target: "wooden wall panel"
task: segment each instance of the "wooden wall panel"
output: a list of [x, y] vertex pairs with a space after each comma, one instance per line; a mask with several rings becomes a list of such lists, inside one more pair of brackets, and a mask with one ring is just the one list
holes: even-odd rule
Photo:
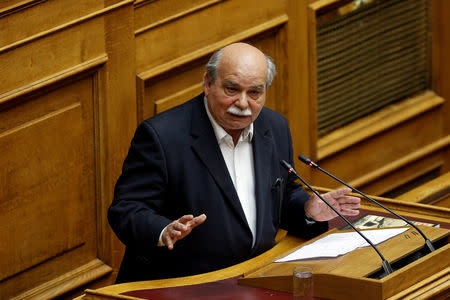
[[199, 94], [202, 90], [202, 81], [204, 70], [204, 65], [207, 60], [206, 56], [204, 58], [194, 61], [175, 69], [146, 81], [145, 89], [143, 92], [145, 96], [143, 102], [142, 101], [143, 112], [140, 116], [140, 120], [150, 117], [155, 114], [168, 109], [178, 104], [180, 104]]
[[134, 10], [133, 1], [120, 1], [116, 4], [112, 4], [110, 11], [105, 15], [105, 26], [108, 30], [105, 43], [108, 56], [108, 62], [99, 74], [99, 110], [98, 143], [99, 155], [98, 159], [99, 173], [97, 177], [99, 204], [97, 208], [97, 226], [99, 230], [98, 245], [98, 256], [115, 270], [107, 279], [106, 283], [114, 282], [123, 254], [123, 246], [115, 236], [110, 227], [107, 220], [107, 211], [113, 198], [115, 183], [122, 169], [123, 161], [128, 151], [129, 145], [137, 125], [136, 86], [135, 57], [135, 50], [133, 26], [134, 22]]
[[[0, 148], [3, 158], [1, 168], [2, 187], [0, 191], [1, 205], [1, 218], [4, 223], [0, 233], [7, 242], [0, 255], [10, 259], [1, 261], [0, 270], [1, 281], [10, 277], [12, 282], [21, 283], [10, 289], [2, 289], [3, 295], [8, 297], [24, 291], [23, 283], [33, 286], [41, 284], [91, 261], [96, 258], [96, 228], [89, 224], [95, 224], [95, 204], [94, 127], [93, 106], [95, 102], [92, 93], [92, 76], [47, 93], [27, 100], [17, 99], [17, 105], [11, 105], [0, 113], [0, 117], [8, 128], [0, 133]], [[28, 270], [41, 275], [25, 280], [22, 275]], [[58, 268], [47, 268], [55, 258], [59, 258]]]
[[52, 30], [75, 19], [80, 18], [103, 8], [103, 1], [97, 0], [74, 0], [56, 1], [42, 0], [20, 1], [10, 1], [9, 6], [4, 0], [0, 6], [0, 17], [2, 17], [2, 33], [0, 36], [0, 48], [9, 45], [28, 39], [36, 35], [41, 35], [47, 31]]
[[[227, 39], [237, 35], [254, 34], [245, 32], [261, 25], [268, 21], [273, 20], [284, 14], [285, 1], [252, 1], [219, 1], [205, 9], [200, 9], [193, 13], [185, 13], [183, 17], [175, 19], [171, 19], [157, 27], [151, 27], [147, 30], [136, 32], [136, 69], [138, 73], [150, 70], [157, 67], [161, 68], [166, 63], [171, 63], [173, 68], [173, 60], [189, 60], [189, 56], [195, 56], [197, 51], [208, 53], [217, 48], [216, 43], [227, 44]], [[253, 13], [250, 19], [245, 12], [249, 10]], [[149, 2], [148, 9], [152, 9], [153, 2]], [[241, 40], [247, 36], [241, 36]]]
[[93, 19], [76, 27], [69, 26], [66, 30], [54, 33], [37, 39], [31, 43], [25, 43], [20, 46], [4, 52], [0, 59], [0, 71], [4, 72], [15, 69], [22, 71], [3, 78], [0, 87], [0, 95], [7, 93], [17, 92], [31, 85], [35, 85], [40, 81], [57, 76], [72, 67], [94, 58], [105, 53], [105, 47], [104, 43], [94, 43], [91, 41], [101, 41], [105, 35], [103, 21], [102, 19]]
[[[433, 14], [431, 23], [432, 39], [432, 82], [433, 90], [444, 98], [446, 101], [443, 106], [443, 115], [445, 116], [444, 127], [444, 131], [448, 136], [450, 133], [450, 87], [449, 81], [450, 67], [450, 58], [448, 54], [450, 50], [450, 27], [449, 23], [450, 17], [450, 5], [449, 1], [431, 0], [430, 2], [433, 8], [432, 13]], [[445, 154], [446, 162], [443, 168], [443, 173], [450, 171], [450, 147], [446, 147]]]
[[286, 28], [288, 20], [287, 16], [285, 16], [286, 22], [282, 24], [253, 37], [250, 38], [246, 41], [256, 46], [273, 59], [276, 64], [277, 69], [277, 73], [267, 93], [265, 106], [270, 108], [282, 114], [287, 118], [289, 113], [289, 109], [287, 99], [288, 98], [287, 91], [288, 89], [286, 85], [285, 78], [288, 76], [287, 71], [287, 67], [285, 63], [288, 59], [287, 58], [286, 50], [287, 45], [286, 38]]
[[156, 1], [152, 0], [139, 0], [135, 2], [135, 13], [134, 20], [136, 33], [142, 32], [169, 22], [183, 17], [189, 14], [194, 14], [198, 11], [206, 8], [225, 0], [187, 0], [181, 2], [177, 0]]
[[[94, 154], [92, 80], [84, 80], [20, 105], [20, 109], [26, 112], [21, 114], [13, 107], [1, 113], [0, 117], [4, 120], [12, 119], [18, 124], [2, 132], [0, 140], [2, 154], [4, 158], [1, 169], [3, 174], [2, 205], [6, 208], [2, 219], [10, 221], [2, 234], [9, 242], [9, 250], [3, 257], [13, 257], [12, 263], [2, 260], [0, 275], [4, 278], [31, 267], [63, 252], [79, 247], [88, 239], [88, 244], [93, 244], [91, 229], [83, 227], [83, 217], [92, 222], [95, 196], [94, 171]], [[28, 111], [38, 115], [31, 118], [27, 115]], [[75, 188], [70, 190], [66, 188], [71, 185]], [[39, 112], [34, 113], [33, 105]], [[80, 231], [87, 235], [77, 235]]]
[[[298, 18], [290, 18], [299, 24], [298, 39], [306, 42], [300, 43], [298, 65], [303, 87], [296, 96], [300, 99], [297, 103], [291, 103], [290, 109], [301, 118], [290, 117], [294, 143], [294, 152], [306, 155], [317, 161], [321, 166], [330, 168], [344, 179], [364, 188], [374, 194], [379, 194], [391, 191], [404, 184], [406, 179], [414, 179], [424, 175], [430, 168], [424, 168], [420, 173], [414, 165], [422, 165], [424, 160], [441, 162], [437, 172], [445, 172], [449, 165], [449, 138], [447, 106], [448, 100], [443, 85], [417, 96], [389, 106], [379, 111], [340, 128], [322, 137], [317, 136], [317, 89], [316, 74], [317, 62], [315, 38], [316, 19], [318, 12], [327, 10], [331, 7], [337, 7], [353, 2], [348, 0], [324, 1], [305, 0], [295, 6], [298, 11]], [[432, 32], [433, 40], [432, 45], [434, 70], [432, 76], [436, 83], [441, 83], [440, 76], [447, 77], [439, 70], [447, 67], [436, 63], [436, 58], [445, 60], [439, 47], [447, 45], [442, 33], [447, 29], [437, 29], [437, 23], [443, 28], [449, 27], [444, 18], [444, 13], [439, 12], [432, 16], [433, 23]], [[306, 179], [311, 180], [313, 184], [336, 188], [336, 183], [303, 165], [298, 167]], [[430, 1], [432, 12], [442, 9], [442, 2]], [[291, 95], [289, 101], [294, 101]]]
[[133, 1], [31, 1], [11, 2], [0, 8], [0, 69], [3, 75], [0, 81], [0, 151], [2, 155], [0, 162], [0, 233], [7, 243], [1, 243], [0, 254], [3, 258], [0, 262], [0, 298], [45, 299], [60, 296], [95, 281], [111, 284], [115, 278], [111, 272], [118, 264], [113, 257], [113, 236], [106, 219], [106, 211], [111, 201], [112, 190], [136, 124], [136, 112], [134, 58], [128, 53], [134, 53], [133, 14]]
[[[435, 109], [408, 121], [397, 125], [382, 133], [365, 139], [361, 142], [356, 144], [341, 151], [336, 154], [321, 160], [321, 164], [322, 168], [331, 171], [345, 181], [350, 182], [358, 186], [365, 185], [382, 178], [392, 172], [401, 167], [401, 161], [406, 159], [406, 163], [413, 164], [416, 160], [421, 159], [429, 155], [433, 155], [436, 150], [432, 148], [428, 151], [424, 151], [425, 147], [433, 144], [440, 140], [442, 133], [443, 116], [439, 106]], [[313, 181], [317, 184], [323, 186], [338, 186], [338, 184], [319, 172], [313, 172]], [[412, 155], [416, 152], [421, 152], [421, 157]], [[376, 191], [372, 190], [373, 194], [381, 194], [381, 190]], [[400, 182], [396, 180], [395, 185], [400, 185]], [[449, 141], [444, 139], [444, 146]], [[386, 166], [392, 166], [388, 170]], [[376, 148], [376, 152], [372, 150]]]
[[450, 208], [450, 172], [448, 172], [443, 175], [401, 195], [397, 198], [403, 201], [420, 203], [425, 204], [430, 204], [443, 207]]
[[[450, 45], [448, 37], [450, 2], [438, 0], [429, 0], [433, 7], [432, 31], [433, 39], [433, 90], [423, 96], [340, 129], [324, 138], [317, 138], [315, 121], [314, 74], [314, 9], [337, 1], [331, 0], [185, 0], [9, 0], [0, 3], [0, 151], [0, 232], [7, 242], [0, 245], [0, 255], [5, 258], [0, 261], [0, 298], [49, 298], [65, 294], [66, 299], [78, 295], [87, 287], [113, 284], [123, 255], [123, 246], [111, 231], [106, 218], [114, 187], [135, 128], [140, 121], [183, 102], [201, 92], [204, 65], [214, 51], [230, 43], [246, 40], [260, 48], [274, 59], [278, 73], [268, 93], [266, 105], [286, 116], [291, 126], [295, 155], [305, 154], [317, 159], [322, 166], [371, 194], [385, 193], [430, 171], [444, 172], [450, 167], [449, 67], [447, 55]], [[337, 186], [328, 179], [297, 163], [297, 168], [304, 178], [317, 185]]]

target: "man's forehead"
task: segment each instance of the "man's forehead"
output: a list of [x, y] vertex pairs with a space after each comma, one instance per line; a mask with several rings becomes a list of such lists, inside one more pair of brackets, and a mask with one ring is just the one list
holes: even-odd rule
[[235, 68], [231, 68], [227, 66], [223, 66], [225, 67], [219, 69], [218, 75], [222, 82], [233, 82], [242, 85], [265, 85], [266, 81], [267, 75], [266, 69], [259, 69], [249, 67], [247, 68], [244, 66], [238, 66]]
[[233, 75], [237, 78], [249, 78], [253, 80], [261, 80], [264, 82], [267, 76], [267, 63], [265, 55], [259, 52], [251, 51], [252, 52], [245, 51], [242, 53], [228, 53], [224, 51], [223, 55], [220, 60], [218, 66], [218, 71], [224, 79], [233, 79]]
[[[229, 79], [225, 79], [223, 82], [224, 85], [236, 86], [237, 87], [241, 87], [243, 86], [239, 83], [233, 80]], [[264, 89], [265, 87], [265, 83], [260, 83], [262, 84], [255, 83], [257, 84], [252, 84], [248, 86], [248, 88], [257, 89]]]

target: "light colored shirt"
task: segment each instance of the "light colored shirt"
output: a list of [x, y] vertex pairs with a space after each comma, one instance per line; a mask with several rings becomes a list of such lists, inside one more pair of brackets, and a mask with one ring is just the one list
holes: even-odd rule
[[253, 245], [255, 241], [257, 216], [256, 215], [255, 180], [252, 142], [253, 132], [253, 123], [244, 129], [241, 134], [236, 145], [234, 145], [233, 139], [213, 118], [208, 108], [206, 96], [204, 102], [205, 108], [212, 126], [232, 181], [236, 190], [249, 226], [253, 236]]

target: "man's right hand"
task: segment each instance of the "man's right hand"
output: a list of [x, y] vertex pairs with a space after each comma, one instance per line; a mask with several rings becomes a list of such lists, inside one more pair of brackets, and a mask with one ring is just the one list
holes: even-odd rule
[[196, 217], [192, 215], [185, 215], [169, 224], [163, 231], [161, 239], [165, 246], [167, 246], [169, 250], [173, 249], [175, 243], [189, 234], [192, 230], [192, 229], [201, 224], [206, 220], [206, 216], [207, 215], [203, 214]]

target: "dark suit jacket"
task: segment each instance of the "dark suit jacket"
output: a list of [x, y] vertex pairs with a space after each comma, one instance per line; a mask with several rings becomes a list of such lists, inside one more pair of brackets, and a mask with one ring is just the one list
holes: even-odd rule
[[[202, 94], [188, 102], [144, 121], [137, 129], [123, 167], [122, 173], [116, 184], [114, 199], [108, 213], [109, 222], [118, 237], [127, 247], [116, 282], [136, 281], [183, 276], [207, 272], [230, 266], [251, 258], [271, 248], [274, 244], [274, 238], [279, 226], [294, 234], [309, 238], [327, 230], [327, 223], [305, 224], [304, 205], [309, 196], [280, 165], [280, 160], [284, 159], [292, 163], [292, 146], [290, 132], [286, 120], [280, 115], [264, 107], [254, 124], [253, 144], [257, 217], [257, 230], [255, 244], [252, 248], [252, 235], [205, 109]], [[161, 232], [170, 222], [186, 214], [198, 215], [206, 213], [206, 221], [176, 243], [173, 250], [156, 246]], [[281, 224], [279, 218], [280, 196], [279, 188], [274, 186], [274, 182], [281, 177], [285, 179]]]

